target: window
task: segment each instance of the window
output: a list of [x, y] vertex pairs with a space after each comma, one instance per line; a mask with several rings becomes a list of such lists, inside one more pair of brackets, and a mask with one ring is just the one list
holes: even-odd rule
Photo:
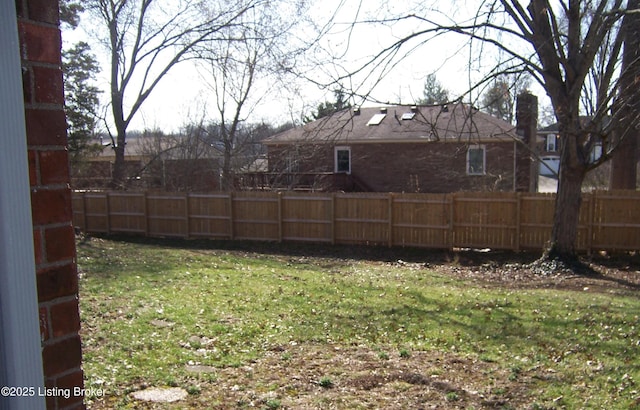
[[335, 173], [344, 173], [351, 174], [351, 162], [350, 147], [335, 147]]
[[602, 156], [603, 152], [602, 143], [596, 143], [593, 147], [590, 154], [590, 163], [594, 163], [599, 160]]
[[549, 152], [554, 152], [558, 151], [558, 138], [556, 134], [550, 134], [546, 135], [546, 151]]
[[300, 160], [302, 156], [301, 147], [297, 145], [293, 145], [293, 146], [286, 148], [286, 151], [284, 151], [284, 162], [279, 168], [284, 165], [284, 169], [280, 169], [287, 173], [295, 173], [300, 171]]
[[286, 172], [289, 173], [297, 172], [299, 169], [297, 156], [289, 155], [286, 158]]
[[475, 146], [469, 146], [467, 153], [467, 174], [472, 175], [485, 175], [485, 166], [486, 154], [485, 146], [481, 145], [477, 145]]

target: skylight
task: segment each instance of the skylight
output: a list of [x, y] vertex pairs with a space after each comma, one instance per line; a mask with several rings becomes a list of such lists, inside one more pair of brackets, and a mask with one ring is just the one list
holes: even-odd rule
[[416, 114], [413, 112], [408, 112], [403, 114], [401, 119], [404, 120], [412, 120], [415, 116]]
[[386, 113], [378, 113], [380, 114], [376, 114], [368, 121], [367, 126], [378, 125], [379, 125], [386, 116]]

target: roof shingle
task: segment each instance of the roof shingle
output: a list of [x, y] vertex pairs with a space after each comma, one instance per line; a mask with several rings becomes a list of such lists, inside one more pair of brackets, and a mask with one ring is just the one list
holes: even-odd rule
[[[393, 106], [377, 108], [346, 109], [304, 125], [273, 136], [263, 141], [267, 145], [298, 143], [322, 143], [333, 142], [338, 143], [395, 142], [444, 141], [480, 142], [491, 140], [512, 141], [519, 138], [515, 132], [515, 126], [505, 121], [481, 112], [471, 106], [459, 103], [446, 106]], [[379, 120], [378, 126], [369, 122], [375, 117]]]

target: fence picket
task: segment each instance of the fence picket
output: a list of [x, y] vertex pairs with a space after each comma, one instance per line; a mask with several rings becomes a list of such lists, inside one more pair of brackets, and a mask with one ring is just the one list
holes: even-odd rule
[[[544, 247], [551, 234], [554, 200], [554, 195], [524, 193], [372, 194], [243, 192], [206, 194], [114, 192], [73, 192], [74, 225], [88, 233], [127, 233], [154, 236], [242, 239], [274, 241], [307, 241], [340, 244], [369, 244], [439, 248], [471, 247], [522, 250], [539, 250]], [[597, 251], [640, 250], [640, 192], [633, 191], [613, 192], [599, 192], [585, 195], [580, 213], [577, 249], [588, 252]]]

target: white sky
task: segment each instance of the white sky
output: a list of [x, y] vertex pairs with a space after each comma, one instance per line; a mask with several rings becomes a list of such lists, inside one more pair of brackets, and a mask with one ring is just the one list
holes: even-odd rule
[[[435, 72], [438, 79], [454, 96], [469, 89], [468, 50], [463, 48], [463, 39], [450, 34], [421, 47], [384, 76], [371, 92], [370, 96], [376, 101], [412, 103], [423, 95], [424, 78], [430, 73]], [[160, 128], [166, 132], [177, 131], [181, 126], [200, 118], [212, 103], [211, 92], [203, 83], [202, 78], [193, 64], [186, 62], [175, 66], [156, 88], [134, 119], [129, 130], [142, 130], [146, 128]], [[251, 116], [250, 121], [268, 120], [275, 125], [291, 120], [293, 111], [294, 118], [299, 119], [301, 113], [307, 114], [321, 102], [334, 99], [331, 90], [322, 90], [311, 84], [301, 84], [301, 95], [277, 96], [259, 105]], [[343, 62], [346, 69], [354, 67], [389, 44], [393, 39], [411, 32], [417, 28], [406, 23], [387, 27], [361, 26], [352, 32], [347, 53], [350, 62]], [[326, 38], [325, 44], [335, 52], [344, 51], [347, 43], [347, 23], [352, 22], [355, 14], [354, 6], [358, 1], [347, 0], [343, 14], [335, 21], [346, 24], [336, 26], [334, 33]], [[364, 0], [364, 5], [370, 10], [361, 10], [360, 16], [364, 17], [383, 8], [391, 9], [399, 7], [409, 7], [408, 2], [393, 2]], [[92, 45], [92, 49], [103, 66], [103, 70], [99, 77], [99, 87], [104, 90], [103, 101], [108, 98], [108, 60], [100, 52], [100, 46]], [[63, 31], [63, 40], [67, 46], [81, 39], [91, 42], [91, 38], [80, 29], [71, 32]], [[473, 7], [457, 8], [451, 4], [448, 17], [461, 18], [459, 14]], [[371, 90], [371, 78], [353, 79], [366, 85], [359, 90]], [[330, 71], [332, 67], [318, 67], [317, 79], [322, 78], [322, 71]], [[333, 10], [326, 0], [322, 3], [324, 10]], [[333, 3], [340, 0], [329, 0]]]

